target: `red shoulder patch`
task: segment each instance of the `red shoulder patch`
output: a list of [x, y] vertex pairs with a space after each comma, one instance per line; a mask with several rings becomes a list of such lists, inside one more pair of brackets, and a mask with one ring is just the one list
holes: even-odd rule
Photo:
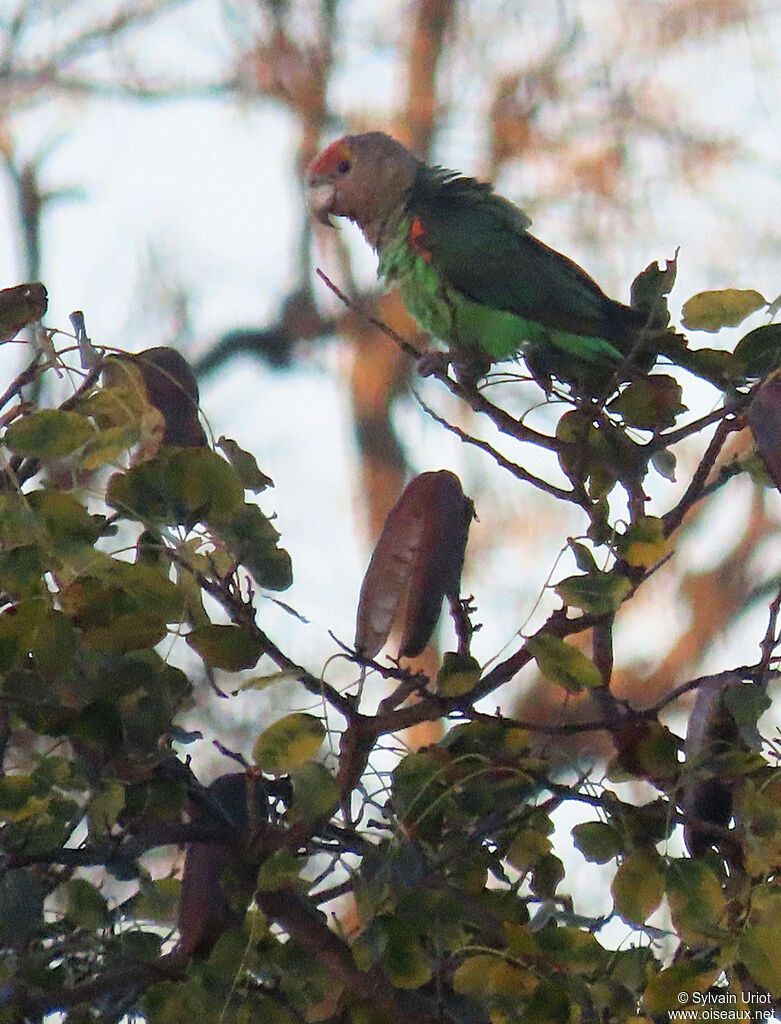
[[309, 169], [310, 173], [319, 174], [327, 174], [333, 172], [342, 160], [350, 160], [352, 157], [352, 150], [346, 138], [342, 138], [332, 143], [314, 160]]
[[426, 262], [430, 262], [432, 258], [432, 252], [424, 244], [422, 240], [426, 237], [427, 232], [421, 219], [416, 216], [411, 223], [408, 236], [409, 242], [414, 251], [418, 253]]

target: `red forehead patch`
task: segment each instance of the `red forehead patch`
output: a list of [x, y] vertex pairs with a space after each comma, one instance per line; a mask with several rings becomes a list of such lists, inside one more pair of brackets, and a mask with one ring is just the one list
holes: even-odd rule
[[310, 173], [319, 174], [327, 174], [333, 172], [341, 161], [346, 160], [350, 160], [352, 156], [352, 150], [345, 137], [329, 145], [314, 161], [310, 166]]

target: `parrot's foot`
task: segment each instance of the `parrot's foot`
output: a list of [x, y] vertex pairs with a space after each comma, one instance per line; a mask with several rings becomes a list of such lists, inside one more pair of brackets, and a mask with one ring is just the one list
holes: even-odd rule
[[447, 373], [448, 367], [452, 364], [456, 379], [464, 386], [473, 387], [488, 374], [491, 366], [491, 359], [486, 355], [477, 351], [460, 350], [445, 352], [433, 350], [425, 353], [418, 359], [418, 371], [421, 376], [441, 376]]
[[431, 350], [422, 353], [417, 362], [417, 370], [419, 375], [423, 377], [432, 376], [440, 376], [447, 373], [448, 368], [452, 360], [451, 353], [435, 350]]

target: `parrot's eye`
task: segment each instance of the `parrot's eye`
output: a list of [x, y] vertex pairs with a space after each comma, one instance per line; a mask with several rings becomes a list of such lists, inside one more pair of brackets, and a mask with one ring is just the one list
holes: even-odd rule
[[336, 168], [339, 174], [345, 174], [351, 169], [351, 164], [349, 160], [343, 159], [337, 163]]

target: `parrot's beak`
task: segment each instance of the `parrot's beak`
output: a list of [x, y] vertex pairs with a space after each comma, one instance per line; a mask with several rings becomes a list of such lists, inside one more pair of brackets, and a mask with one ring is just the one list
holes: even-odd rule
[[335, 227], [330, 218], [335, 198], [335, 191], [332, 184], [310, 179], [308, 186], [307, 202], [313, 217], [320, 223], [326, 226]]

